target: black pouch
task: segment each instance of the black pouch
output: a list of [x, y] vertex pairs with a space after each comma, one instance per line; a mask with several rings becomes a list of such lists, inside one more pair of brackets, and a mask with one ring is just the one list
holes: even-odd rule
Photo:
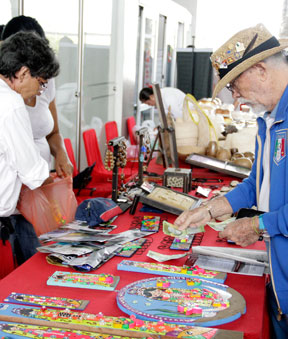
[[92, 177], [91, 175], [94, 168], [96, 164], [96, 162], [95, 161], [92, 165], [86, 168], [78, 174], [73, 178], [73, 189], [79, 189], [77, 193], [77, 195], [79, 194], [81, 190], [87, 186], [91, 181]]
[[4, 246], [5, 244], [5, 242], [9, 239], [10, 235], [10, 234], [14, 233], [14, 228], [11, 222], [9, 217], [0, 217], [0, 236], [2, 240]]
[[266, 212], [255, 210], [256, 209], [242, 208], [236, 213], [236, 219], [247, 217], [251, 217], [258, 216]]

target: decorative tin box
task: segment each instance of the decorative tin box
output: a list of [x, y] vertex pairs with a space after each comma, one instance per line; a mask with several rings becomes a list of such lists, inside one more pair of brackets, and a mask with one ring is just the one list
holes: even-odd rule
[[191, 189], [192, 171], [191, 169], [175, 168], [167, 168], [164, 173], [163, 184], [164, 186], [169, 187], [183, 188], [183, 193], [187, 193], [192, 190]]

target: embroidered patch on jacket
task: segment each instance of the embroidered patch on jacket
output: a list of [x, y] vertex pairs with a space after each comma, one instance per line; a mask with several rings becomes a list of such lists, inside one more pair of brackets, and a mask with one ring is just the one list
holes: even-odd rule
[[276, 137], [273, 159], [278, 165], [282, 159], [286, 156], [286, 145], [287, 131], [280, 131], [282, 132], [277, 132]]

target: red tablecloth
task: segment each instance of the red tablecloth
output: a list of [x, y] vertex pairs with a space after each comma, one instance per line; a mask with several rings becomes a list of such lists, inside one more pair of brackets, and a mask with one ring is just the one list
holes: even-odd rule
[[[60, 267], [49, 265], [45, 259], [46, 255], [38, 252], [37, 254], [0, 281], [0, 301], [2, 301], [12, 292], [26, 293], [30, 294], [65, 297], [91, 300], [84, 312], [97, 313], [101, 311], [104, 315], [119, 316], [126, 315], [117, 307], [116, 298], [117, 291], [102, 291], [76, 288], [49, 286], [46, 285], [48, 277], [58, 270], [71, 271], [71, 270]], [[219, 326], [219, 328], [245, 332], [245, 338], [256, 339], [269, 338], [269, 329], [267, 317], [265, 298], [265, 277], [256, 277], [234, 274], [229, 274], [225, 283], [242, 294], [246, 301], [247, 305], [247, 313], [237, 320], [230, 323]], [[167, 254], [173, 254], [184, 253], [180, 251], [173, 251], [169, 249], [170, 243], [161, 228], [158, 233], [147, 237], [147, 241], [144, 249], [139, 250], [131, 259], [138, 261], [154, 261], [146, 256], [148, 249]], [[118, 257], [114, 257], [98, 269], [91, 273], [108, 273], [120, 276], [120, 281], [117, 287], [118, 290], [130, 283], [139, 280], [151, 277], [151, 275], [141, 273], [118, 271], [117, 264], [126, 258]], [[118, 226], [114, 233], [117, 233], [132, 228], [138, 228], [144, 215], [160, 215], [161, 221], [166, 220], [173, 222], [177, 216], [166, 213], [159, 214], [148, 212], [139, 212], [142, 205], [140, 202], [135, 215], [131, 215], [127, 212], [119, 216], [114, 223]], [[216, 242], [218, 233], [207, 227], [202, 240], [201, 245], [217, 246], [226, 246], [225, 242]], [[183, 265], [187, 259], [181, 258], [166, 263], [176, 265]], [[258, 243], [249, 247], [257, 249], [263, 248], [263, 242]], [[226, 177], [226, 179], [232, 181], [231, 177]], [[199, 175], [204, 173], [199, 170]], [[206, 178], [209, 171], [206, 172]], [[215, 172], [211, 175], [215, 176]]]

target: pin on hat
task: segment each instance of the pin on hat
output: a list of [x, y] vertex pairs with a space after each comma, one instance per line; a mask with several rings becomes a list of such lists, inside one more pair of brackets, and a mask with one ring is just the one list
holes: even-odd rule
[[288, 47], [288, 39], [281, 39], [277, 40], [265, 27], [263, 24], [259, 24], [254, 27], [249, 28], [241, 31], [236, 34], [210, 56], [213, 68], [215, 69], [220, 79], [216, 85], [213, 94], [213, 100], [219, 92], [229, 83], [252, 66], [268, 57], [273, 55]]

